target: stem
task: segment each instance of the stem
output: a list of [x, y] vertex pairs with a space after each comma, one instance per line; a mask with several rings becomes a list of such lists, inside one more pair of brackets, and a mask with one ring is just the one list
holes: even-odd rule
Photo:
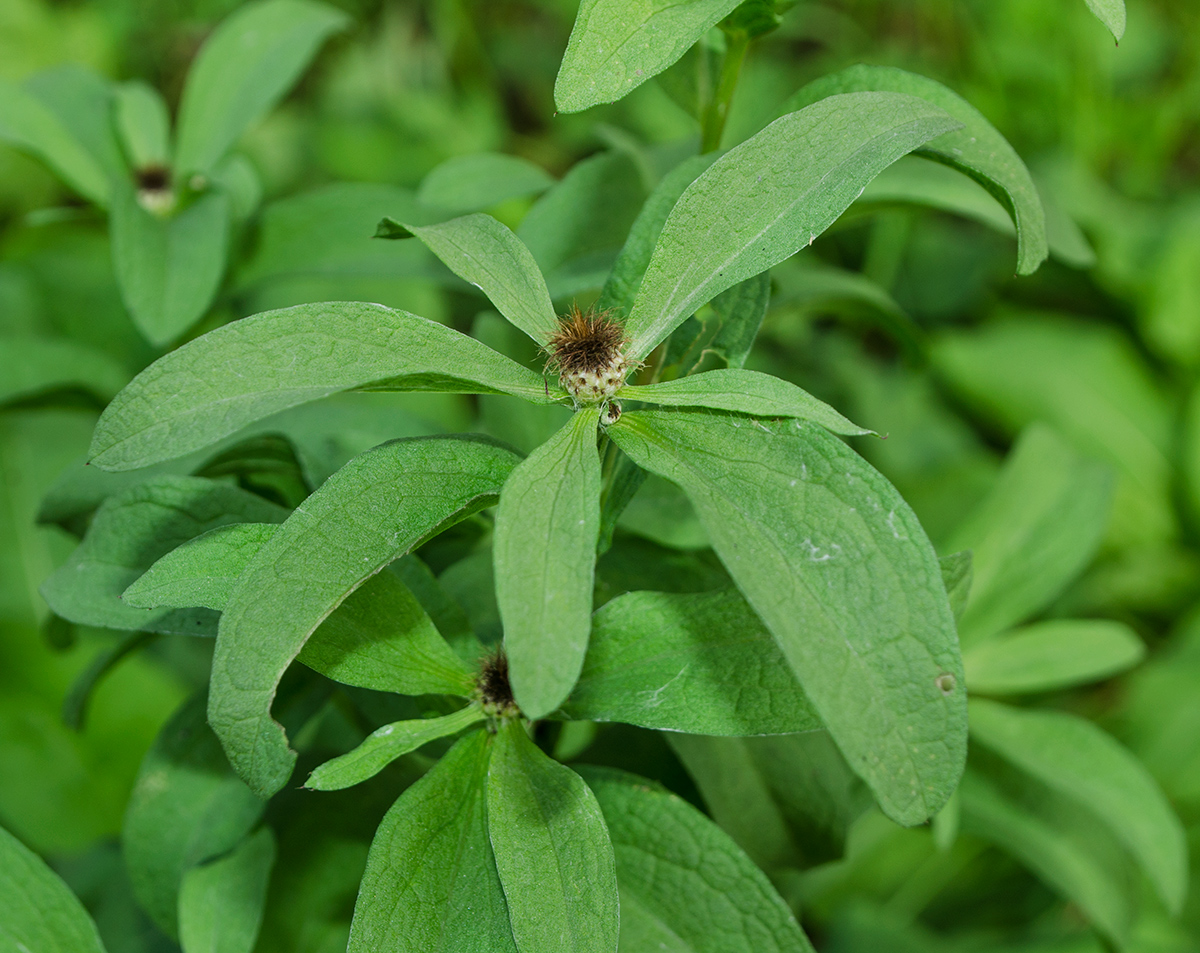
[[717, 87], [704, 115], [702, 129], [701, 153], [708, 153], [719, 148], [733, 96], [750, 39], [746, 31], [739, 30], [726, 34], [726, 46]]

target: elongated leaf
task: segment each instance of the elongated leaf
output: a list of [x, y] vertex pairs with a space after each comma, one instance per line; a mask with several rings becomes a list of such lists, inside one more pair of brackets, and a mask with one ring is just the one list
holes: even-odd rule
[[0, 80], [0, 139], [43, 160], [73, 188], [86, 198], [102, 206], [107, 204], [112, 187], [106, 170], [53, 111], [31, 92], [7, 80]]
[[160, 557], [185, 542], [216, 527], [243, 522], [282, 522], [288, 511], [238, 487], [194, 477], [157, 477], [111, 497], [97, 512], [82, 543], [53, 575], [44, 582], [40, 591], [57, 615], [79, 624], [171, 634], [212, 635], [215, 628], [215, 614], [210, 609], [142, 609], [123, 602], [120, 595]]
[[141, 207], [133, 190], [123, 185], [114, 196], [111, 220], [114, 263], [125, 303], [139, 328], [151, 343], [162, 346], [176, 339], [206, 312], [218, 288], [225, 267], [229, 227], [228, 199], [217, 190], [210, 191], [173, 218], [161, 218]]
[[964, 665], [969, 691], [987, 694], [1013, 694], [1046, 691], [1090, 683], [1124, 671], [1139, 663], [1145, 655], [1145, 646], [1128, 625], [1109, 620], [1052, 620], [1017, 629], [1000, 637], [986, 641], [964, 654]]
[[943, 579], [955, 619], [959, 620], [965, 610], [969, 597], [973, 580], [973, 554], [969, 551], [960, 551], [940, 558], [939, 563], [941, 567]]
[[262, 921], [269, 879], [276, 855], [275, 838], [270, 828], [264, 827], [227, 856], [190, 870], [184, 876], [179, 899], [179, 922], [180, 944], [184, 953], [252, 953]]
[[722, 368], [670, 381], [638, 386], [626, 386], [620, 393], [622, 397], [661, 405], [703, 407], [774, 418], [798, 418], [812, 421], [835, 433], [849, 435], [862, 435], [874, 433], [851, 422], [828, 405], [791, 383], [767, 374], [743, 369]]
[[923, 145], [920, 154], [955, 167], [980, 182], [1008, 211], [1017, 229], [1018, 243], [1018, 274], [1030, 274], [1044, 261], [1048, 253], [1045, 218], [1038, 191], [1025, 165], [1012, 147], [981, 113], [963, 98], [935, 80], [892, 67], [859, 65], [819, 79], [800, 90], [788, 103], [785, 109], [798, 109], [833, 95], [858, 92], [886, 91], [917, 96], [941, 108], [960, 122], [960, 128]]
[[679, 594], [634, 591], [606, 603], [593, 618], [591, 639], [580, 678], [563, 710], [569, 717], [597, 721], [619, 721], [659, 729], [711, 735], [755, 735], [814, 730], [822, 726], [771, 635], [736, 589], [713, 593]]
[[1086, 0], [1088, 7], [1109, 30], [1118, 43], [1122, 39], [1126, 25], [1126, 12], [1124, 0]]
[[1187, 850], [1184, 830], [1158, 785], [1134, 755], [1089, 721], [1067, 713], [1018, 709], [995, 702], [975, 698], [970, 705], [971, 737], [1048, 786], [1088, 806], [1106, 824], [1142, 866], [1169, 909], [1178, 913], [1187, 889]]
[[788, 907], [764, 875], [725, 833], [691, 805], [646, 779], [611, 769], [587, 768], [582, 772], [602, 809], [615, 854], [621, 901], [621, 950], [668, 950], [672, 953], [742, 953], [748, 949], [767, 953], [811, 953], [811, 946]]
[[27, 950], [48, 953], [104, 953], [104, 947], [94, 923], [81, 903], [62, 880], [45, 863], [4, 828], [0, 828], [0, 943], [4, 949], [20, 953]]
[[455, 273], [484, 292], [502, 315], [540, 344], [544, 344], [557, 329], [558, 323], [544, 279], [530, 251], [505, 225], [488, 215], [473, 214], [432, 226], [402, 225], [417, 237]]
[[75, 63], [62, 63], [31, 75], [25, 82], [25, 88], [45, 105], [100, 166], [111, 183], [127, 178], [129, 170], [112, 120], [115, 88], [110, 80], [91, 69]]
[[815, 425], [800, 421], [770, 426], [701, 413], [626, 412], [607, 432], [636, 463], [679, 484], [690, 496], [726, 568], [776, 638], [814, 708], [857, 773], [865, 779], [886, 812], [901, 824], [918, 824], [940, 809], [956, 784], [965, 758], [965, 692], [953, 621], [936, 557], [913, 513], [890, 484], [836, 438]]
[[327, 37], [345, 26], [348, 18], [335, 8], [309, 0], [267, 0], [244, 5], [221, 23], [202, 48], [188, 74], [181, 101], [175, 167], [180, 174], [209, 173], [243, 133], [270, 110], [293, 85]]
[[991, 492], [948, 540], [949, 550], [972, 550], [972, 580], [970, 597], [959, 628], [964, 645], [977, 642], [1016, 623], [1045, 607], [1090, 560], [1106, 526], [1112, 480], [1104, 465], [1082, 458], [1051, 429], [1037, 424], [1023, 434]]
[[122, 84], [115, 89], [114, 118], [128, 158], [135, 170], [158, 166], [167, 167], [170, 161], [170, 119], [167, 105], [158, 91], [139, 80]]
[[81, 388], [106, 401], [120, 389], [129, 377], [126, 371], [104, 353], [69, 340], [1, 335], [0, 352], [4, 356], [0, 364], [0, 405], [66, 388]]
[[555, 84], [555, 104], [560, 112], [577, 112], [597, 104], [615, 101], [674, 63], [711, 28], [735, 8], [740, 0], [686, 0], [680, 4], [663, 0], [645, 0], [632, 4], [618, 0], [582, 0]]
[[66, 726], [77, 731], [83, 729], [88, 707], [95, 690], [108, 674], [127, 657], [143, 647], [154, 638], [154, 634], [143, 632], [126, 632], [114, 643], [99, 651], [88, 665], [76, 678], [63, 700], [62, 719]]
[[599, 409], [589, 406], [577, 412], [563, 428], [515, 469], [504, 486], [497, 511], [493, 547], [497, 596], [515, 701], [527, 718], [542, 718], [563, 703], [579, 675], [587, 647], [591, 623], [596, 543], [599, 531], [601, 469], [596, 444]]
[[218, 527], [192, 539], [161, 557], [121, 595], [122, 601], [137, 608], [184, 607], [200, 606], [220, 611], [224, 608], [240, 575], [257, 552], [276, 531], [277, 524], [246, 522]]
[[863, 187], [885, 167], [932, 138], [962, 125], [936, 105], [898, 93], [855, 93], [832, 97], [781, 118], [723, 156], [687, 188], [664, 225], [627, 322], [632, 360], [641, 360], [682, 321], [722, 291], [773, 266], [808, 245], [848, 207]]
[[129, 801], [122, 831], [122, 847], [133, 888], [141, 906], [170, 936], [176, 933], [179, 888], [186, 870], [233, 848], [257, 821], [266, 806], [232, 772], [216, 737], [206, 724], [204, 699], [198, 696], [184, 705], [169, 721], [146, 756]]
[[555, 180], [539, 166], [524, 158], [496, 153], [481, 153], [454, 157], [435, 167], [421, 183], [416, 196], [423, 204], [458, 214], [485, 210], [507, 200], [540, 193], [553, 185]]
[[431, 741], [454, 734], [484, 719], [486, 714], [476, 705], [470, 705], [449, 715], [432, 718], [397, 722], [380, 727], [356, 748], [346, 754], [326, 762], [314, 769], [304, 786], [312, 790], [325, 791], [340, 790], [360, 783], [377, 774], [394, 760], [417, 749]]
[[520, 953], [616, 953], [619, 915], [615, 861], [601, 809], [588, 785], [572, 770], [548, 758], [532, 743], [519, 719], [502, 726], [497, 733], [488, 769], [487, 808], [489, 835], [508, 908], [513, 937]]
[[[282, 727], [271, 719], [270, 709], [280, 678], [316, 629], [351, 593], [387, 564], [446, 527], [495, 502], [500, 487], [517, 461], [512, 452], [477, 438], [420, 438], [387, 443], [356, 458], [334, 475], [289, 518], [255, 556], [241, 576], [221, 618], [211, 681], [209, 718], [236, 769], [255, 791], [271, 795], [287, 781], [295, 760]], [[423, 624], [433, 627], [422, 611]]]
[[105, 469], [133, 469], [176, 457], [214, 442], [278, 411], [340, 392], [357, 389], [508, 393], [542, 404], [563, 396], [556, 386], [549, 389], [541, 376], [444, 325], [381, 306], [352, 301], [299, 306], [265, 313], [217, 329], [173, 351], [146, 369], [114, 399], [100, 419], [93, 443], [91, 463]]
[[477, 730], [459, 741], [428, 774], [405, 791], [384, 818], [373, 840], [355, 909], [347, 953], [377, 953], [383, 949], [399, 953], [429, 953], [432, 949], [465, 953], [516, 953], [507, 908], [489, 841], [485, 813], [485, 787], [490, 741], [488, 733]]

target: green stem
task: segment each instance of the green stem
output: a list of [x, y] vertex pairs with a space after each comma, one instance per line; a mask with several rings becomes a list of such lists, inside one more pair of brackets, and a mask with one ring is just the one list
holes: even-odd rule
[[750, 39], [744, 30], [726, 33], [726, 48], [723, 58], [717, 87], [704, 115], [702, 129], [701, 153], [707, 153], [719, 149], [733, 95], [736, 88]]

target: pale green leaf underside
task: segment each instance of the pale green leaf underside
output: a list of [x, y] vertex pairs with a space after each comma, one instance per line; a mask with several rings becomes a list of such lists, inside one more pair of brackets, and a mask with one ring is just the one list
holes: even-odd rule
[[987, 694], [1015, 694], [1048, 691], [1086, 684], [1106, 678], [1135, 666], [1145, 656], [1145, 646], [1129, 626], [1114, 620], [1052, 620], [1017, 629], [976, 646], [964, 654], [964, 665], [969, 691]]
[[492, 503], [517, 460], [512, 452], [478, 438], [420, 438], [390, 442], [358, 456], [335, 474], [289, 517], [243, 572], [221, 618], [214, 659], [208, 717], [240, 775], [259, 793], [271, 794], [286, 782], [295, 760], [282, 727], [271, 718], [270, 709], [280, 678], [319, 625], [366, 580], [434, 533]]
[[955, 631], [938, 561], [915, 516], [893, 487], [839, 440], [813, 424], [797, 421], [770, 425], [702, 413], [629, 412], [607, 431], [637, 464], [680, 485], [691, 498], [719, 556], [750, 603], [771, 630], [814, 707], [856, 773], [865, 779], [887, 814], [902, 824], [920, 824], [943, 805], [958, 781], [966, 754], [966, 699]]
[[190, 870], [185, 874], [179, 895], [179, 938], [183, 953], [252, 953], [263, 918], [269, 880], [276, 856], [275, 839], [270, 827], [263, 827], [227, 856]]
[[609, 602], [596, 613], [583, 671], [563, 710], [569, 718], [630, 723], [649, 728], [713, 735], [758, 735], [814, 730], [822, 726], [770, 633], [735, 589], [715, 593], [683, 594], [632, 591]]
[[128, 378], [126, 371], [105, 353], [66, 339], [0, 335], [0, 352], [5, 356], [0, 365], [0, 404], [35, 396], [66, 388], [81, 388], [107, 401], [121, 388]]
[[429, 953], [433, 950], [460, 953], [517, 953], [510, 928], [508, 911], [492, 854], [485, 815], [485, 784], [491, 736], [478, 730], [461, 739], [431, 771], [404, 792], [382, 820], [373, 840], [355, 908], [347, 953]]
[[543, 377], [445, 325], [380, 305], [355, 302], [335, 302], [299, 306], [267, 312], [226, 325], [178, 348], [145, 369], [116, 397], [101, 416], [91, 448], [91, 464], [110, 470], [134, 469], [177, 457], [215, 442], [256, 421], [293, 406], [354, 389], [505, 393], [546, 404], [562, 396], [556, 386], [548, 390]]
[[501, 314], [541, 345], [545, 344], [557, 329], [558, 323], [545, 281], [530, 251], [519, 238], [498, 220], [486, 214], [472, 214], [436, 225], [420, 226], [402, 223], [457, 275], [482, 290]]
[[555, 104], [560, 112], [576, 112], [601, 103], [613, 102], [674, 63], [712, 27], [739, 4], [737, 0], [582, 0], [555, 83]]
[[710, 371], [665, 382], [622, 388], [620, 397], [666, 406], [689, 406], [731, 411], [757, 416], [777, 418], [796, 418], [810, 420], [835, 433], [845, 435], [863, 435], [875, 433], [853, 423], [831, 407], [795, 385], [768, 374], [737, 368], [725, 368]]
[[663, 227], [628, 320], [631, 358], [639, 361], [684, 320], [720, 292], [779, 263], [807, 245], [835, 221], [873, 177], [897, 159], [935, 137], [962, 126], [942, 109], [919, 98], [895, 93], [865, 92], [832, 97], [780, 118], [720, 158], [685, 190]]
[[1087, 806], [1104, 822], [1141, 865], [1169, 909], [1177, 913], [1182, 905], [1187, 887], [1188, 874], [1185, 830], [1158, 785], [1137, 758], [1094, 724], [1078, 716], [1060, 712], [1018, 709], [996, 702], [974, 699], [970, 705], [971, 737], [1044, 784]]
[[602, 808], [615, 854], [622, 903], [621, 950], [642, 951], [664, 949], [673, 953], [812, 953], [812, 948], [792, 913], [761, 870], [742, 851], [718, 826], [681, 798], [637, 776], [611, 769], [587, 768], [581, 771]]
[[567, 696], [581, 671], [591, 625], [596, 542], [599, 533], [601, 473], [597, 444], [598, 407], [580, 409], [566, 425], [514, 469], [502, 491], [497, 510], [493, 545], [497, 601], [504, 628], [504, 643], [509, 662], [509, 674], [517, 704], [528, 718], [542, 718], [558, 707]]
[[1048, 253], [1045, 217], [1037, 187], [1020, 157], [1006, 140], [977, 109], [956, 93], [935, 80], [892, 67], [859, 65], [819, 79], [806, 86], [787, 102], [785, 109], [796, 109], [837, 94], [874, 91], [887, 91], [919, 97], [940, 108], [960, 122], [959, 128], [924, 144], [920, 150], [923, 155], [949, 164], [979, 181], [1009, 212], [1017, 229], [1018, 243], [1017, 273], [1030, 274], [1044, 261]]
[[1117, 42], [1122, 39], [1126, 26], [1126, 10], [1124, 0], [1086, 0], [1088, 7], [1096, 16], [1110, 31]]
[[522, 723], [517, 719], [501, 727], [496, 735], [488, 771], [487, 804], [489, 835], [507, 903], [512, 932], [520, 953], [616, 953], [619, 915], [615, 860], [602, 812], [591, 789], [574, 771], [548, 758], [529, 738]]
[[449, 715], [426, 719], [396, 722], [377, 729], [357, 747], [346, 754], [326, 762], [315, 768], [305, 783], [306, 788], [322, 791], [340, 790], [360, 783], [379, 773], [394, 760], [417, 749], [431, 741], [454, 734], [484, 719], [484, 712], [476, 705], [471, 705]]

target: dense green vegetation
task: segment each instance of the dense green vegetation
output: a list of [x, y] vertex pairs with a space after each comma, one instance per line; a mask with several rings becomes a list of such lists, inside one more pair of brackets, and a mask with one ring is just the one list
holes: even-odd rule
[[5, 0], [0, 10], [0, 949], [42, 951], [614, 953], [763, 951], [1072, 953], [1200, 950], [1200, 912], [1190, 880], [1200, 809], [1200, 8], [1178, 0], [749, 0], [628, 1]]

